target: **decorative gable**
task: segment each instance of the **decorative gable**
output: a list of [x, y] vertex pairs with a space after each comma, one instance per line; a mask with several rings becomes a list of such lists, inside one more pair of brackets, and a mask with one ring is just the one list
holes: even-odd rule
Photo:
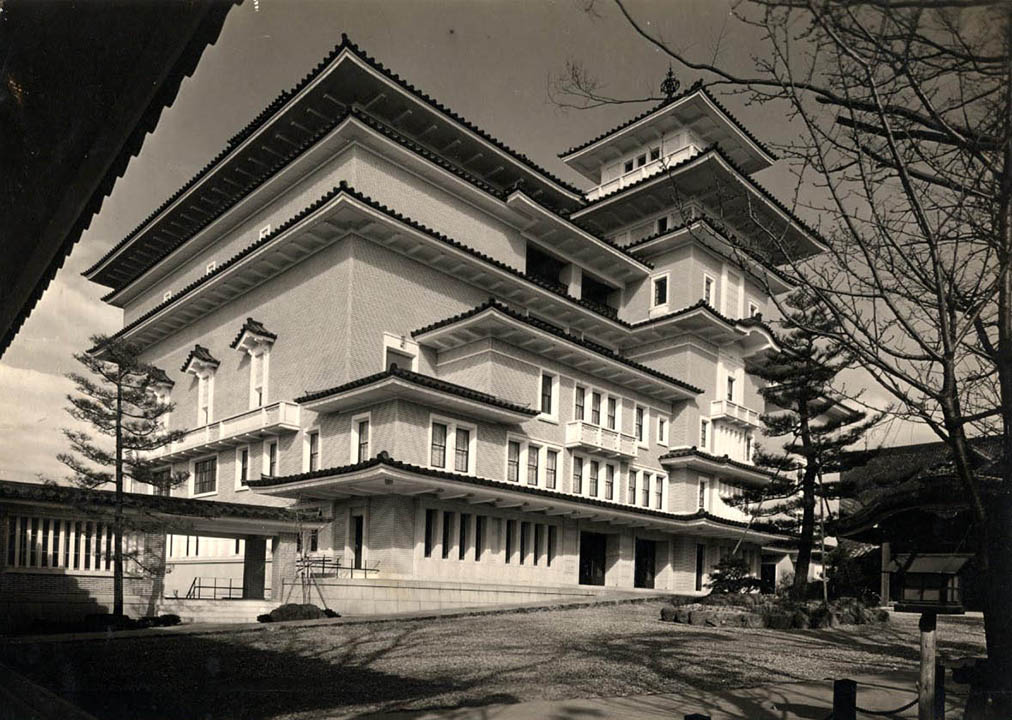
[[248, 317], [236, 337], [230, 345], [231, 348], [241, 350], [253, 355], [258, 353], [270, 346], [277, 339], [277, 335], [268, 331], [263, 324]]
[[198, 344], [196, 344], [187, 357], [181, 369], [182, 372], [193, 374], [198, 376], [210, 374], [220, 365], [220, 361], [213, 357], [210, 353], [208, 349]]

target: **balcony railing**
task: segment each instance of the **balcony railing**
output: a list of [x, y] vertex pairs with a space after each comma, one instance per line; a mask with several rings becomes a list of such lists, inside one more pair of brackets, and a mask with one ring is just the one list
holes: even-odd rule
[[711, 402], [710, 415], [711, 420], [724, 420], [736, 424], [749, 427], [760, 427], [761, 424], [759, 412], [734, 403], [727, 400], [717, 400]]
[[591, 201], [620, 189], [675, 165], [690, 158], [699, 153], [699, 148], [690, 144], [660, 159], [651, 161], [620, 176], [602, 184], [588, 191], [587, 198]]
[[622, 456], [632, 458], [637, 456], [637, 442], [634, 436], [578, 420], [566, 423], [565, 447], [582, 447], [592, 452], [596, 452], [611, 456]]
[[278, 402], [250, 410], [189, 431], [182, 439], [156, 451], [160, 457], [185, 457], [201, 453], [216, 447], [240, 445], [266, 436], [298, 431], [300, 424], [300, 405], [288, 402]]

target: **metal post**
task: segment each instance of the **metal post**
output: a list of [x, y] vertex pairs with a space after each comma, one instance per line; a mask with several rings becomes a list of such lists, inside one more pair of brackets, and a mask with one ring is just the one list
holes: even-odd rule
[[856, 698], [857, 696], [857, 685], [855, 681], [847, 679], [834, 680], [833, 695], [833, 712], [832, 716], [833, 720], [856, 720], [857, 716]]
[[921, 633], [920, 646], [921, 653], [920, 660], [920, 679], [918, 689], [918, 720], [934, 720], [935, 700], [936, 631], [937, 615], [934, 611], [927, 611], [922, 613], [919, 623], [919, 628]]

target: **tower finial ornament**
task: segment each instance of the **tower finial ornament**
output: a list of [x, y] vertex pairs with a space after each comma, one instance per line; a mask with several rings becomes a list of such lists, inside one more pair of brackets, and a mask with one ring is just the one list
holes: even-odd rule
[[668, 100], [672, 99], [673, 97], [678, 91], [680, 87], [680, 83], [674, 74], [671, 66], [669, 63], [669, 68], [665, 77], [660, 86], [660, 88]]

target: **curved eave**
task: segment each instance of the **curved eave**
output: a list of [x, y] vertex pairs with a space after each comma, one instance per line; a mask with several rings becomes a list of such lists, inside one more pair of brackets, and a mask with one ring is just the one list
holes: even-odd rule
[[686, 468], [730, 478], [757, 486], [763, 486], [770, 482], [771, 476], [768, 472], [758, 468], [752, 468], [726, 458], [698, 452], [693, 449], [692, 453], [677, 455], [663, 455], [660, 459], [661, 464], [667, 469]]
[[673, 378], [668, 378], [637, 364], [597, 351], [578, 342], [511, 316], [494, 304], [455, 320], [413, 333], [413, 337], [418, 343], [434, 348], [440, 352], [467, 345], [481, 338], [493, 338], [569, 366], [576, 366], [585, 371], [646, 395], [670, 402], [692, 399], [700, 394], [701, 390]]
[[678, 338], [686, 334], [691, 334], [716, 345], [723, 346], [737, 343], [741, 347], [743, 356], [748, 357], [760, 352], [778, 348], [776, 340], [770, 331], [761, 324], [727, 318], [704, 302], [701, 301], [687, 308], [633, 325], [631, 329], [629, 339], [622, 344], [625, 349], [670, 338]]
[[[756, 233], [766, 247], [766, 231], [775, 230], [792, 250], [792, 260], [799, 260], [828, 250], [825, 241], [786, 208], [767, 191], [729, 162], [717, 148], [712, 147], [663, 171], [596, 199], [570, 215], [573, 219], [585, 222], [595, 231], [606, 234], [657, 213], [658, 209], [675, 205], [675, 193], [716, 204], [731, 223]], [[776, 254], [774, 261], [779, 263], [787, 261]], [[757, 226], [754, 216], [758, 214], [762, 227]]]
[[423, 386], [397, 376], [389, 376], [368, 384], [300, 401], [302, 408], [319, 413], [346, 412], [392, 400], [404, 400], [470, 418], [505, 424], [515, 424], [523, 422], [537, 415], [536, 411], [483, 402], [437, 388]]
[[378, 495], [430, 495], [442, 500], [453, 500], [478, 506], [487, 505], [498, 509], [540, 513], [552, 517], [608, 523], [619, 526], [640, 527], [675, 533], [690, 531], [694, 534], [718, 537], [740, 537], [760, 543], [782, 540], [784, 535], [748, 529], [745, 523], [727, 520], [705, 513], [682, 515], [567, 494], [561, 492], [467, 475], [427, 469], [391, 460], [376, 458], [356, 466], [328, 469], [297, 476], [251, 480], [250, 485], [257, 493], [278, 497], [329, 500]]
[[541, 286], [516, 270], [488, 258], [458, 243], [396, 215], [344, 185], [329, 193], [298, 215], [176, 294], [122, 329], [115, 338], [128, 338], [143, 345], [158, 341], [274, 277], [319, 251], [351, 235], [368, 239], [396, 252], [486, 291], [492, 289], [501, 296], [550, 315], [599, 337], [617, 340], [628, 332], [625, 325], [585, 307], [576, 299]]
[[657, 141], [659, 135], [683, 128], [690, 129], [709, 143], [719, 144], [745, 172], [751, 173], [770, 167], [777, 159], [746, 132], [723, 107], [714, 102], [701, 87], [679, 99], [662, 105], [634, 122], [621, 126], [599, 138], [559, 156], [569, 167], [596, 183], [600, 182], [600, 170], [602, 165], [646, 144]]
[[722, 231], [704, 219], [699, 219], [656, 236], [626, 247], [631, 254], [647, 258], [651, 258], [694, 243], [739, 267], [763, 287], [769, 289], [774, 296], [793, 291], [797, 286], [793, 281], [774, 267], [747, 250], [740, 247]]
[[567, 219], [537, 203], [520, 190], [508, 194], [506, 205], [526, 217], [529, 221], [523, 229], [525, 233], [571, 262], [586, 268], [595, 274], [620, 286], [648, 276], [653, 269], [649, 264], [577, 226]]
[[[257, 127], [234, 146], [230, 145], [114, 248], [83, 274], [90, 280], [115, 288], [130, 280], [137, 268], [121, 267], [130, 249], [150, 235], [163, 235], [155, 245], [170, 243], [188, 234], [188, 229], [215, 213], [220, 203], [217, 193], [226, 195], [269, 169], [278, 170], [291, 161], [295, 149], [316, 142], [350, 107], [358, 106], [389, 119], [409, 137], [424, 137], [427, 145], [443, 149], [444, 154], [452, 152], [456, 162], [502, 187], [521, 179], [570, 208], [583, 204], [582, 195], [496, 140], [481, 133], [447, 109], [429, 98], [347, 45], [307, 77], [308, 82], [279, 99], [250, 124]], [[226, 191], [214, 186], [224, 183]]]

